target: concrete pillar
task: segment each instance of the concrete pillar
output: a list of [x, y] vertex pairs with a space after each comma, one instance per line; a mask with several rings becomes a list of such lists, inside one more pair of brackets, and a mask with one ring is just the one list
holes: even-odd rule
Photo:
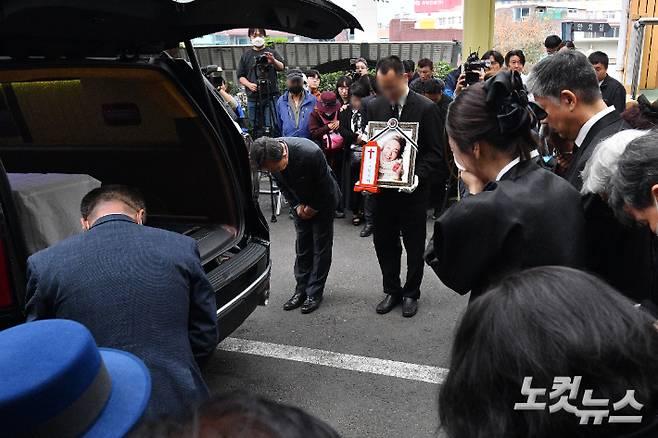
[[495, 0], [464, 0], [463, 31], [462, 57], [463, 62], [471, 52], [478, 51], [480, 55], [493, 47], [494, 35]]

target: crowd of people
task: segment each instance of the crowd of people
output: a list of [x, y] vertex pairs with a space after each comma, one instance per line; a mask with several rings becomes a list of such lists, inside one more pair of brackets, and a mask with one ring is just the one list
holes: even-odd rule
[[[272, 174], [291, 207], [296, 233], [295, 291], [283, 308], [309, 314], [320, 307], [331, 265], [334, 221], [351, 211], [354, 225], [365, 224], [361, 235], [373, 235], [374, 250], [381, 270], [384, 296], [374, 309], [383, 316], [400, 305], [405, 318], [416, 315], [426, 263], [449, 289], [471, 298], [455, 332], [449, 372], [439, 394], [439, 421], [450, 438], [594, 437], [645, 438], [658, 436], [658, 282], [655, 243], [658, 232], [658, 114], [658, 106], [642, 96], [627, 109], [624, 87], [607, 74], [608, 58], [599, 51], [586, 56], [556, 36], [545, 38], [546, 55], [527, 73], [523, 50], [472, 56], [444, 80], [434, 77], [432, 60], [422, 59], [416, 63], [391, 55], [379, 60], [373, 76], [365, 59], [355, 61], [355, 73], [340, 78], [334, 91], [321, 91], [318, 71], [289, 70], [285, 94], [259, 89], [285, 68], [283, 57], [265, 48], [263, 28], [248, 30], [254, 47], [244, 54], [240, 80], [249, 93], [249, 114], [263, 111], [280, 136], [261, 135], [252, 145], [251, 158], [257, 167]], [[131, 430], [138, 436], [191, 436], [338, 437], [333, 428], [298, 409], [241, 392], [211, 398], [200, 369], [217, 346], [216, 297], [202, 267], [195, 240], [175, 233], [146, 226], [146, 206], [139, 192], [129, 187], [106, 185], [89, 193], [81, 202], [81, 227], [86, 231], [31, 256], [27, 262], [26, 323], [0, 333], [1, 364], [19, 371], [1, 391], [3, 430], [15, 435], [120, 436]], [[391, 120], [419, 123], [414, 184], [365, 196], [354, 193], [368, 122]], [[406, 146], [404, 139], [394, 139], [386, 160], [394, 162]], [[427, 213], [434, 217], [434, 233], [427, 243]], [[406, 281], [400, 281], [403, 245], [406, 252]], [[259, 62], [274, 67], [259, 71]]]
[[[378, 60], [374, 76], [367, 75], [364, 61], [359, 68], [371, 92], [361, 93], [361, 79], [348, 89], [362, 101], [346, 107], [345, 122], [362, 108], [357, 124], [394, 118], [420, 124], [414, 185], [409, 188], [380, 190], [373, 198], [374, 249], [381, 269], [384, 299], [376, 305], [377, 313], [386, 314], [401, 304], [403, 317], [416, 314], [423, 275], [422, 257], [446, 286], [460, 294], [470, 294], [470, 304], [457, 330], [448, 379], [441, 389], [440, 417], [449, 437], [652, 436], [658, 433], [657, 391], [651, 380], [655, 360], [658, 290], [655, 236], [658, 232], [658, 134], [652, 131], [658, 121], [656, 106], [643, 97], [628, 106], [624, 86], [608, 74], [609, 59], [604, 52], [582, 53], [570, 42], [553, 35], [545, 38], [546, 55], [527, 72], [523, 50], [474, 54], [444, 79], [434, 78], [432, 60], [404, 61], [393, 55]], [[296, 197], [296, 184], [319, 181], [312, 168], [324, 175], [336, 175], [345, 196], [353, 196], [351, 185], [343, 182], [324, 136], [342, 126], [333, 124], [312, 139], [326, 157], [324, 166], [306, 166], [301, 174], [285, 171], [294, 158], [293, 138], [260, 138], [251, 149], [256, 165], [271, 171], [292, 193], [296, 225], [330, 215], [331, 205], [317, 207], [304, 196]], [[305, 265], [314, 275], [323, 261], [298, 242], [298, 258], [303, 253], [306, 263], [296, 264], [297, 290], [283, 308], [309, 313], [318, 307], [325, 287], [307, 286], [297, 268]], [[314, 127], [330, 125], [329, 118], [342, 104], [326, 105], [336, 97], [321, 93]], [[425, 221], [428, 210], [434, 217], [434, 233], [425, 249]], [[520, 413], [514, 406], [529, 396], [528, 406], [539, 399], [543, 407]], [[559, 399], [562, 376], [570, 376], [571, 395]], [[359, 133], [342, 136], [351, 147], [368, 141]], [[400, 282], [402, 245], [407, 253], [407, 279]], [[543, 388], [532, 393], [529, 384]], [[596, 424], [596, 430], [578, 425]], [[315, 195], [325, 190], [319, 183]], [[473, 421], [473, 405], [479, 414]], [[634, 409], [644, 415], [629, 415]]]

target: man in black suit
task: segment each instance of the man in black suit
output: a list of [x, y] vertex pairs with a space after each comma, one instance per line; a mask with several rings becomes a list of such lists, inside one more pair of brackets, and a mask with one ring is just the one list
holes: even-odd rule
[[33, 255], [28, 259], [27, 272], [26, 312], [28, 321], [50, 318], [63, 318], [79, 322], [89, 328], [98, 346], [125, 350], [143, 359], [152, 375], [152, 393], [147, 412], [150, 419], [164, 415], [175, 416], [184, 414], [186, 406], [193, 406], [203, 401], [209, 394], [198, 364], [204, 362], [214, 351], [218, 341], [215, 293], [202, 268], [196, 241], [184, 235], [142, 225], [146, 215], [145, 204], [140, 194], [127, 187], [107, 185], [93, 190], [82, 199], [81, 207], [83, 232]]
[[[374, 243], [383, 278], [383, 287], [386, 297], [377, 305], [376, 312], [384, 315], [402, 302], [404, 317], [413, 317], [417, 311], [424, 266], [423, 256], [426, 236], [426, 217], [428, 206], [430, 183], [435, 176], [445, 179], [447, 175], [447, 169], [443, 156], [443, 134], [437, 129], [442, 123], [437, 105], [425, 97], [409, 89], [402, 61], [396, 56], [390, 56], [380, 60], [377, 66], [377, 79], [381, 94], [370, 103], [367, 110], [367, 121], [387, 121], [393, 117], [402, 122], [419, 122], [418, 149], [415, 165], [416, 181], [412, 188], [404, 190], [384, 189], [377, 195], [377, 207], [375, 216]], [[407, 254], [407, 274], [406, 283], [402, 287], [400, 279], [402, 246], [400, 240], [401, 234]]]
[[528, 88], [536, 100], [546, 111], [548, 115], [542, 122], [546, 123], [564, 139], [574, 141], [575, 148], [570, 165], [563, 175], [578, 191], [582, 186], [581, 173], [596, 146], [602, 139], [628, 128], [614, 107], [609, 107], [603, 99], [595, 71], [587, 57], [580, 52], [570, 50], [559, 52], [540, 61], [534, 68], [527, 82]]
[[334, 213], [341, 197], [340, 189], [321, 149], [312, 141], [304, 138], [290, 137], [275, 138], [261, 137], [251, 145], [251, 158], [258, 168], [270, 172], [276, 181], [281, 191], [292, 207], [297, 236], [296, 245], [296, 258], [294, 270], [296, 281], [296, 289], [293, 295], [284, 305], [284, 310], [292, 310], [301, 306], [301, 313], [310, 313], [318, 309], [322, 300], [325, 285], [331, 265], [333, 240]]
[[596, 51], [590, 54], [588, 58], [596, 73], [603, 99], [608, 106], [614, 106], [618, 113], [623, 113], [626, 108], [626, 99], [627, 95], [625, 87], [617, 80], [611, 77], [607, 74], [609, 62], [608, 54], [600, 51]]

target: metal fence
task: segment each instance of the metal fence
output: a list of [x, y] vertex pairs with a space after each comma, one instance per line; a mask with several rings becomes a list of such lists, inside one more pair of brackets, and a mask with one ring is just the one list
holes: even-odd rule
[[[428, 58], [435, 62], [444, 61], [456, 65], [461, 48], [459, 42], [449, 42], [411, 42], [377, 43], [321, 42], [304, 42], [282, 43], [275, 44], [275, 49], [284, 56], [287, 68], [317, 68], [321, 70], [324, 65], [349, 65], [349, 60], [362, 57], [371, 62], [375, 62], [382, 57], [395, 54], [403, 59], [411, 59], [416, 62], [422, 58]], [[200, 46], [195, 48], [201, 65], [217, 65], [223, 68], [225, 79], [237, 81], [236, 73], [241, 56], [250, 46], [224, 46]]]

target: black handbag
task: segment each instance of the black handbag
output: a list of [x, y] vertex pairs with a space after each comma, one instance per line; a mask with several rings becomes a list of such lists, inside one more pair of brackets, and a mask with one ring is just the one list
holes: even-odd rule
[[356, 165], [360, 165], [362, 158], [362, 146], [356, 145], [352, 145], [350, 149], [351, 160], [351, 164], [352, 166]]

